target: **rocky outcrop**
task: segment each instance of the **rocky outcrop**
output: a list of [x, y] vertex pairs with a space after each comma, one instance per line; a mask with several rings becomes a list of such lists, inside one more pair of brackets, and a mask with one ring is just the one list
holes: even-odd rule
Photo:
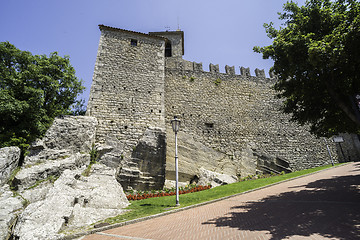
[[121, 214], [129, 203], [124, 193], [121, 185], [117, 182], [115, 177], [116, 169], [100, 163], [90, 163], [90, 152], [94, 153], [93, 148], [95, 137], [97, 120], [92, 117], [76, 117], [69, 116], [55, 119], [54, 123], [46, 133], [44, 138], [37, 141], [30, 146], [30, 153], [25, 159], [24, 165], [12, 180], [12, 187], [16, 192], [11, 192], [8, 185], [4, 185], [0, 192], [0, 236], [6, 238], [11, 234], [14, 239], [56, 239], [68, 231], [75, 231], [79, 228], [85, 227], [104, 219]]
[[18, 215], [21, 211], [23, 208], [23, 201], [19, 195], [14, 195], [12, 191], [10, 191], [9, 185], [5, 184], [4, 186], [0, 187], [0, 240], [8, 240], [11, 234], [11, 230], [15, 223]]
[[117, 179], [125, 189], [130, 188], [138, 190], [155, 190], [162, 189], [165, 181], [166, 147], [165, 131], [158, 128], [148, 128], [139, 142], [132, 152], [131, 158], [124, 161], [117, 174]]
[[67, 232], [65, 231], [89, 225], [105, 218], [118, 215], [124, 212], [123, 208], [129, 204], [120, 184], [115, 180], [115, 169], [113, 169], [101, 164], [93, 164], [90, 176], [86, 177], [82, 175], [85, 168], [74, 170], [65, 170], [55, 182], [53, 186], [46, 195], [45, 199], [30, 204], [20, 216], [16, 225], [14, 235], [20, 239], [55, 239], [61, 236], [60, 231]]
[[25, 158], [25, 165], [31, 165], [40, 162], [62, 158], [65, 158], [75, 153], [87, 153], [91, 150], [93, 145], [95, 142], [95, 138], [97, 122], [96, 118], [85, 116], [63, 116], [63, 117], [55, 119], [53, 125], [48, 130], [43, 138], [38, 140], [32, 144], [29, 150], [30, 152]]
[[[186, 182], [190, 183], [194, 177], [198, 175], [198, 171], [201, 167], [205, 167], [210, 170], [216, 172], [235, 176], [239, 174], [241, 165], [237, 159], [233, 159], [230, 154], [223, 153], [207, 146], [195, 140], [194, 137], [186, 132], [179, 131], [178, 137], [179, 175], [179, 182]], [[166, 171], [166, 179], [171, 180], [175, 180], [175, 162], [174, 158], [175, 154], [175, 150], [174, 141], [168, 140], [167, 150]], [[174, 139], [174, 134], [171, 128], [167, 130], [167, 139]]]
[[272, 157], [265, 154], [262, 154], [258, 152], [254, 152], [254, 156], [256, 157], [257, 168], [255, 168], [263, 174], [270, 174], [274, 173], [276, 174], [280, 174], [281, 172], [288, 173], [292, 172], [292, 170], [289, 165], [290, 165], [289, 162], [284, 159], [277, 157]]
[[68, 169], [75, 169], [85, 165], [89, 164], [90, 160], [90, 154], [85, 154], [77, 153], [65, 158], [61, 158], [54, 160], [48, 160], [41, 164], [36, 164], [32, 166], [29, 165], [25, 168], [21, 169], [15, 177], [13, 181], [13, 187], [20, 189], [18, 190], [23, 190], [32, 187], [40, 181], [46, 180], [50, 177], [55, 177], [55, 178], [60, 176], [62, 172]]
[[209, 184], [213, 187], [237, 182], [237, 180], [238, 180], [236, 176], [231, 176], [226, 174], [222, 174], [210, 171], [205, 169], [206, 168], [201, 167], [199, 170], [199, 174], [198, 177], [199, 179], [197, 183], [198, 185], [202, 185], [204, 186]]
[[124, 150], [123, 152], [124, 147], [124, 143], [123, 143], [117, 139], [114, 135], [109, 134], [107, 140], [106, 138], [105, 144], [101, 144], [97, 143], [96, 142], [95, 147], [99, 155], [99, 162], [105, 164], [105, 165], [110, 167], [117, 168], [120, 166], [123, 161], [124, 157]]
[[11, 174], [15, 169], [18, 165], [20, 157], [20, 149], [17, 147], [6, 147], [0, 149], [0, 186], [4, 184], [8, 181]]

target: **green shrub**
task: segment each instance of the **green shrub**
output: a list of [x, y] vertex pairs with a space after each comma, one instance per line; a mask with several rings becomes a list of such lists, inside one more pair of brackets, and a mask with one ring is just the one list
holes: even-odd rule
[[95, 163], [98, 159], [99, 157], [99, 153], [96, 149], [94, 145], [93, 143], [92, 148], [89, 154], [90, 154], [90, 163]]
[[87, 167], [82, 173], [83, 176], [87, 177], [89, 176], [91, 171], [92, 165], [96, 163], [99, 157], [99, 153], [96, 149], [94, 145], [93, 143], [91, 151], [89, 152], [90, 156], [90, 163]]
[[219, 78], [214, 81], [214, 82], [216, 86], [221, 85], [219, 84], [223, 81]]

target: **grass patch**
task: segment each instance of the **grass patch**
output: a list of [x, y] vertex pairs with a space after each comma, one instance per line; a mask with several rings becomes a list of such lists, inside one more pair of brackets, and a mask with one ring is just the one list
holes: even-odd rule
[[[275, 183], [311, 173], [332, 167], [331, 165], [327, 165], [319, 167], [295, 172], [287, 174], [275, 176], [267, 178], [245, 181], [216, 187], [208, 190], [181, 195], [179, 197], [179, 201], [182, 207], [184, 207], [209, 201], [255, 189]], [[104, 222], [112, 224], [152, 215], [168, 211], [175, 208], [175, 196], [167, 196], [169, 197], [152, 198], [141, 200], [131, 201], [131, 205], [126, 209], [130, 210], [127, 213], [106, 219]]]
[[96, 163], [99, 157], [99, 153], [96, 149], [94, 144], [93, 143], [91, 151], [89, 152], [90, 156], [90, 162], [86, 169], [82, 172], [82, 175], [86, 177], [89, 177], [91, 172], [92, 165]]
[[38, 187], [41, 183], [49, 181], [51, 183], [53, 183], [60, 177], [58, 176], [51, 175], [49, 176], [45, 179], [39, 180], [33, 185], [27, 188], [26, 190], [34, 189], [34, 188]]
[[85, 177], [89, 177], [90, 176], [92, 165], [95, 163], [90, 163], [87, 167], [81, 174], [81, 175]]
[[17, 167], [11, 172], [8, 182], [8, 183], [11, 187], [12, 184], [11, 184], [17, 174], [21, 169], [21, 167]]

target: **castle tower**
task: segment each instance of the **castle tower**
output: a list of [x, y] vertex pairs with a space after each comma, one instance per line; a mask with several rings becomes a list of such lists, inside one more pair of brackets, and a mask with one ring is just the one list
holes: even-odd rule
[[160, 36], [166, 38], [165, 47], [165, 56], [168, 57], [174, 57], [181, 58], [184, 54], [184, 32], [179, 30], [175, 31], [157, 32], [149, 32], [149, 35], [154, 36]]
[[[161, 183], [156, 188], [162, 187], [163, 177], [159, 181], [158, 176], [164, 175], [165, 167], [165, 154], [166, 148], [164, 92], [165, 70], [165, 47], [168, 40], [162, 36], [152, 35], [99, 25], [101, 33], [88, 105], [86, 115], [93, 116], [98, 119], [98, 124], [96, 136], [96, 142], [110, 147], [112, 153], [102, 157], [100, 161], [113, 167], [121, 167], [122, 171], [118, 175], [120, 183], [123, 176], [127, 175], [125, 179], [132, 179], [132, 183], [122, 183], [123, 186], [129, 186], [136, 181], [135, 188], [151, 188], [156, 183]], [[146, 143], [150, 137], [156, 153], [149, 154], [152, 150], [146, 149]], [[179, 51], [174, 46], [173, 50]]]
[[135, 32], [99, 25], [101, 34], [88, 105], [87, 115], [98, 117], [99, 124], [96, 139], [100, 143], [104, 143], [109, 136], [113, 134], [116, 138], [127, 142], [125, 153], [130, 152], [147, 127], [155, 127], [165, 128], [164, 97], [164, 76], [165, 54], [165, 45], [166, 39], [162, 37]]

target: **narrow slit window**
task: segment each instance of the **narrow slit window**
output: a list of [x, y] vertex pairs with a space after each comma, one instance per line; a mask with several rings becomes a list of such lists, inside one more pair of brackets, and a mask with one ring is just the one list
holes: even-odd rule
[[209, 129], [213, 129], [214, 127], [214, 123], [205, 123], [205, 127]]
[[136, 39], [131, 39], [131, 46], [137, 46], [138, 42]]
[[172, 51], [171, 42], [169, 41], [168, 40], [165, 44], [165, 57], [172, 57]]

